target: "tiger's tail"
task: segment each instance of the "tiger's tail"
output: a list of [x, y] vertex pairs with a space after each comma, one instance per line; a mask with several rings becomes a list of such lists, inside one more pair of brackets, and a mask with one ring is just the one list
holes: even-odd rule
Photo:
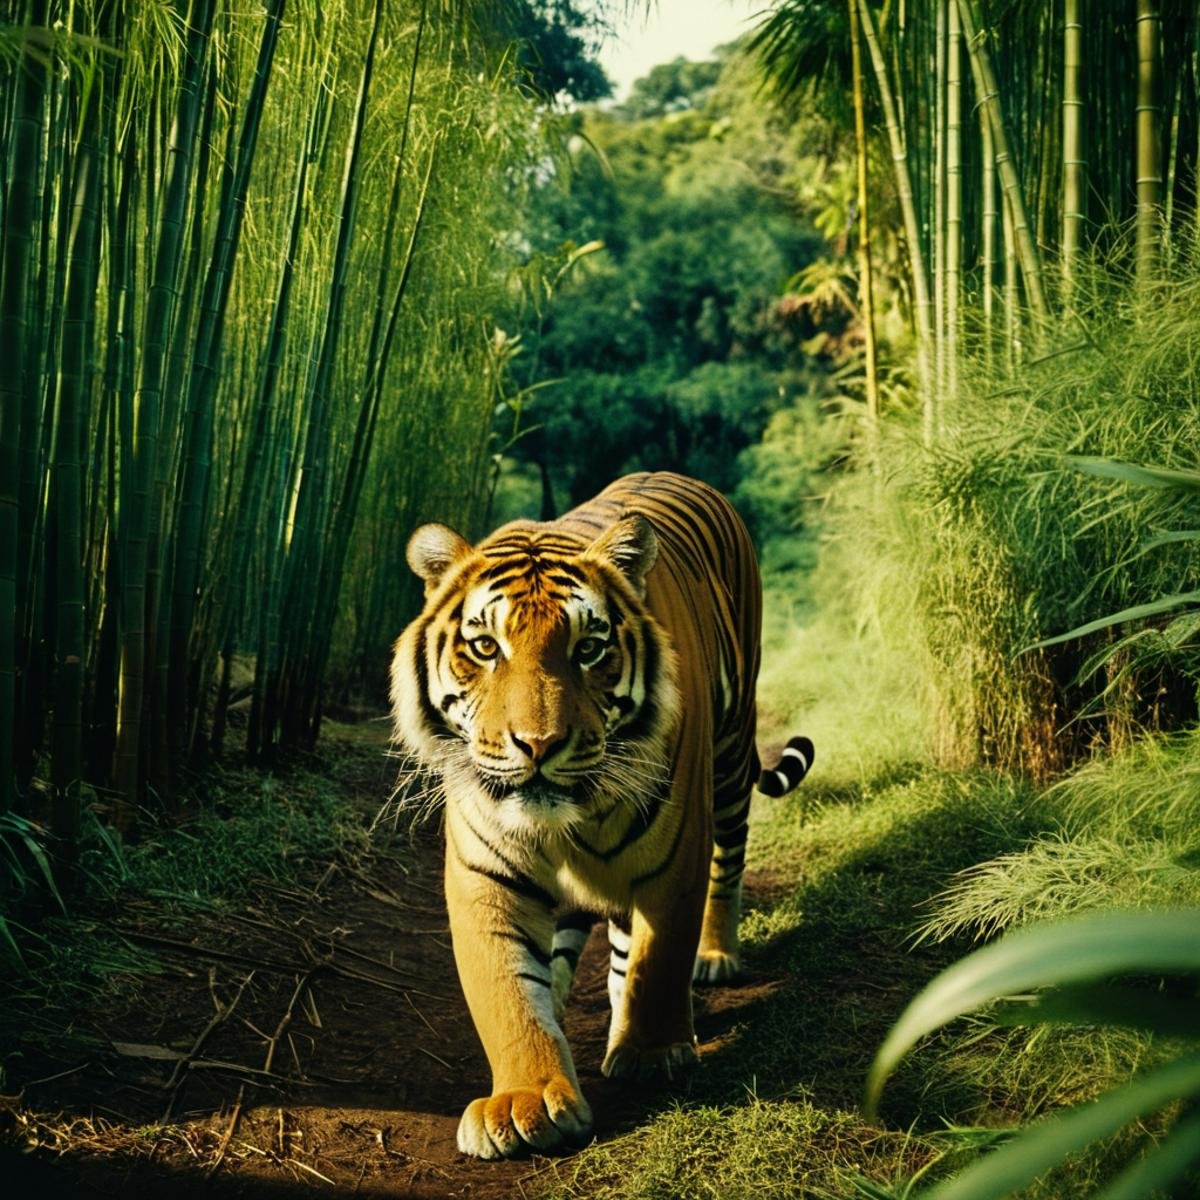
[[757, 785], [759, 791], [768, 797], [779, 797], [791, 791], [805, 778], [814, 761], [814, 745], [808, 737], [798, 736], [789, 739], [776, 769], [763, 769]]

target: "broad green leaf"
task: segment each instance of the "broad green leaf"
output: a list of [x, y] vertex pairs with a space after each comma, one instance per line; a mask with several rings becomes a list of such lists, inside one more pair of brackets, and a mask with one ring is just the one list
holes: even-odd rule
[[1140, 550], [1139, 554], [1163, 545], [1189, 541], [1200, 541], [1200, 529], [1183, 529], [1162, 532], [1147, 539]]
[[1163, 597], [1147, 603], [1131, 607], [1098, 619], [1059, 635], [1041, 640], [1023, 648], [1018, 654], [1071, 640], [1128, 621], [1137, 620], [1171, 611], [1184, 605], [1200, 602], [1200, 590]]
[[953, 1177], [923, 1193], [920, 1200], [1000, 1200], [1025, 1186], [1062, 1161], [1100, 1138], [1109, 1136], [1133, 1120], [1152, 1113], [1177, 1098], [1200, 1091], [1200, 1055], [1192, 1055], [1141, 1076], [1087, 1104], [1043, 1120]]
[[1166, 1187], [1193, 1164], [1200, 1161], [1200, 1113], [1177, 1122], [1161, 1143], [1128, 1168], [1104, 1190], [1095, 1196], [1093, 1200], [1144, 1200], [1156, 1190]]
[[1085, 984], [1062, 988], [1042, 993], [1025, 1000], [1014, 1000], [1003, 1005], [993, 1014], [997, 1023], [1004, 1025], [1061, 1024], [1074, 1025], [1113, 1025], [1146, 1030], [1164, 1036], [1200, 1038], [1200, 1002], [1184, 1000], [1147, 989], [1100, 984]]
[[105, 824], [101, 821], [92, 808], [88, 807], [84, 811], [90, 818], [96, 832], [102, 842], [108, 850], [118, 870], [120, 879], [123, 880], [128, 879], [130, 873], [122, 849]]
[[933, 979], [905, 1009], [878, 1052], [868, 1077], [866, 1105], [869, 1114], [874, 1112], [885, 1080], [900, 1060], [919, 1039], [953, 1019], [997, 999], [1017, 995], [1038, 987], [1050, 987], [1137, 973], [1167, 974], [1200, 971], [1200, 910], [1160, 912], [1142, 911], [1094, 913], [1069, 920], [1018, 930], [956, 962]]
[[1067, 461], [1075, 469], [1085, 473], [1154, 488], [1182, 488], [1190, 490], [1200, 490], [1200, 471], [1175, 469], [1152, 466], [1145, 466], [1108, 458], [1083, 456], [1068, 456]]

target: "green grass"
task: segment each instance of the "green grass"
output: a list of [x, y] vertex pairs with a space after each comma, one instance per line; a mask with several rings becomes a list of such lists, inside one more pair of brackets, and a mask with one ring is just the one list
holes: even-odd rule
[[557, 1200], [586, 1195], [593, 1200], [679, 1200], [683, 1197], [733, 1200], [854, 1194], [852, 1180], [859, 1175], [885, 1182], [917, 1170], [940, 1154], [934, 1141], [871, 1128], [852, 1112], [827, 1110], [800, 1093], [784, 1100], [768, 1101], [749, 1096], [738, 1106], [702, 1105], [669, 1109], [647, 1128], [607, 1142], [555, 1169], [545, 1196]]
[[1114, 757], [1096, 758], [1045, 791], [1036, 803], [1041, 822], [1051, 829], [1015, 852], [992, 858], [966, 870], [933, 902], [921, 936], [938, 940], [960, 935], [990, 937], [1016, 926], [1099, 908], [1200, 906], [1200, 729], [1172, 737], [1142, 739]]
[[[804, 607], [795, 612], [796, 576], [780, 581], [775, 612], [768, 619], [763, 691], [770, 730], [801, 724], [839, 753], [839, 767], [849, 778], [901, 757], [957, 768], [984, 762], [1049, 780], [1099, 748], [1121, 748], [1146, 729], [1175, 730], [1195, 720], [1200, 669], [1200, 621], [1168, 615], [1031, 652], [1031, 644], [1137, 605], [1197, 588], [1200, 542], [1162, 535], [1200, 528], [1200, 492], [1148, 487], [1077, 470], [1077, 455], [1177, 468], [1193, 468], [1200, 453], [1200, 291], [1190, 247], [1161, 291], [1138, 299], [1122, 276], [1097, 265], [1084, 272], [1078, 320], [1038, 358], [1028, 357], [1011, 372], [964, 360], [959, 395], [945, 398], [942, 429], [930, 447], [923, 447], [915, 419], [892, 406], [880, 432], [877, 474], [861, 468], [852, 439], [824, 475], [820, 559], [810, 579], [802, 576]], [[797, 487], [810, 478], [797, 469]]]

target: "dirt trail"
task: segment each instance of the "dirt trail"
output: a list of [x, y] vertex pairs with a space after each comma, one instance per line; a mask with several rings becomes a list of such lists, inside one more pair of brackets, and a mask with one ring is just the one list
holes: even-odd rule
[[[117, 925], [129, 939], [154, 949], [168, 969], [144, 981], [127, 1008], [91, 1014], [85, 1024], [91, 1047], [84, 1058], [77, 1047], [23, 1058], [6, 1091], [23, 1090], [18, 1102], [0, 1110], [5, 1148], [0, 1178], [25, 1181], [17, 1196], [45, 1186], [67, 1195], [176, 1196], [221, 1194], [272, 1197], [326, 1190], [381, 1197], [522, 1196], [540, 1191], [544, 1171], [569, 1170], [569, 1160], [539, 1158], [491, 1165], [468, 1159], [455, 1150], [456, 1122], [465, 1103], [486, 1091], [489, 1073], [457, 983], [442, 896], [440, 838], [430, 827], [398, 856], [379, 854], [353, 865], [333, 864], [304, 888], [264, 887], [254, 901], [220, 914], [202, 913], [185, 926], [165, 928], [151, 905], [126, 911]], [[629, 1127], [672, 1094], [614, 1085], [599, 1075], [607, 1024], [606, 959], [599, 925], [584, 953], [566, 1029], [601, 1140]], [[697, 1024], [702, 1056], [717, 1050], [744, 1008], [763, 998], [778, 982], [760, 978], [734, 989], [712, 989], [697, 995]], [[386, 792], [383, 771], [370, 770], [354, 790], [372, 812]], [[13, 1144], [40, 1147], [17, 1156]]]

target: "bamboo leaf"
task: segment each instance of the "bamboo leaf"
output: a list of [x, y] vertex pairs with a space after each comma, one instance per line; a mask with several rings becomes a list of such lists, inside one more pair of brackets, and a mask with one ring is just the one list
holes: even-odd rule
[[1190, 490], [1200, 490], [1200, 471], [1140, 465], [1110, 458], [1082, 456], [1068, 456], [1066, 462], [1075, 469], [1084, 473], [1152, 488], [1182, 488]]
[[1041, 993], [1025, 999], [1013, 1000], [1001, 1005], [994, 1015], [1000, 1025], [1064, 1024], [1069, 1025], [1114, 1025], [1145, 1030], [1167, 1037], [1200, 1037], [1200, 1008], [1194, 1000], [1190, 1002], [1142, 988], [1099, 985], [1079, 985]]
[[1076, 638], [1080, 638], [1103, 629], [1129, 621], [1138, 620], [1172, 611], [1184, 605], [1200, 602], [1200, 590], [1163, 597], [1157, 600], [1134, 606], [1095, 620], [1061, 634], [1031, 644], [1020, 649], [1019, 654], [1057, 644]]
[[1182, 911], [1095, 913], [1068, 921], [1016, 931], [960, 960], [937, 976], [906, 1008], [876, 1055], [867, 1082], [867, 1111], [873, 1113], [888, 1075], [917, 1041], [939, 1027], [991, 1001], [1041, 987], [1070, 984], [1128, 973], [1183, 973], [1200, 970], [1200, 912]]
[[1200, 529], [1184, 529], [1182, 530], [1166, 531], [1156, 535], [1147, 540], [1143, 545], [1140, 554], [1163, 545], [1191, 541], [1200, 541]]

